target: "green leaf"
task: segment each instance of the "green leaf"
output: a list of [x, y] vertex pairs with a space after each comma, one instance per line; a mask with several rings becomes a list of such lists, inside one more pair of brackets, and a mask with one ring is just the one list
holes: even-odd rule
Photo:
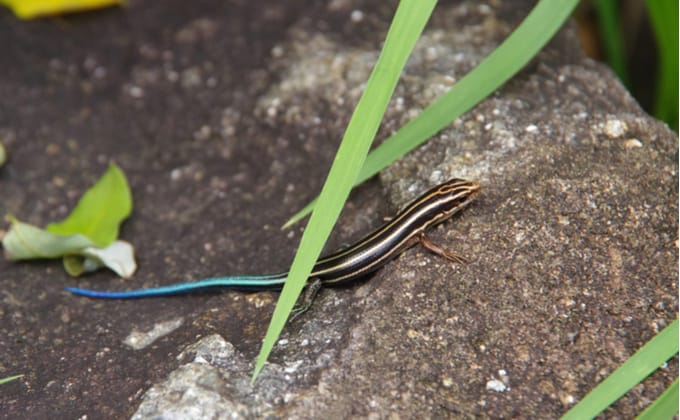
[[122, 277], [130, 277], [136, 269], [133, 246], [123, 241], [115, 241], [118, 235], [119, 227], [123, 220], [129, 216], [132, 208], [132, 202], [130, 190], [124, 175], [115, 164], [111, 164], [105, 174], [85, 193], [69, 216], [61, 222], [49, 224], [45, 230], [19, 221], [12, 216], [7, 216], [12, 226], [2, 242], [7, 258], [13, 260], [64, 257], [64, 266], [69, 275], [76, 276], [106, 265]]
[[319, 201], [305, 230], [285, 284], [276, 307], [257, 360], [252, 379], [254, 381], [263, 367], [290, 314], [301, 291], [337, 219], [361, 168], [371, 143], [374, 138], [385, 110], [407, 59], [422, 31], [436, 3], [436, 0], [402, 0], [399, 4], [387, 35], [383, 49], [368, 80], [364, 91], [355, 109], [319, 197]]
[[593, 418], [617, 400], [629, 390], [640, 382], [665, 362], [678, 353], [678, 320], [676, 319], [668, 326], [648, 342], [622, 365], [617, 369], [563, 416], [562, 420]]
[[641, 420], [672, 419], [679, 411], [679, 398], [678, 394], [679, 390], [678, 383], [678, 379], [675, 379], [673, 383], [663, 392], [661, 396], [642, 412], [636, 419]]
[[44, 230], [29, 224], [21, 222], [12, 216], [6, 217], [11, 224], [10, 230], [6, 234], [2, 242], [7, 258], [14, 260], [21, 260], [43, 258], [58, 258], [94, 245], [90, 239], [80, 234], [63, 236], [53, 234]]
[[629, 79], [626, 64], [626, 54], [622, 30], [620, 25], [619, 12], [619, 0], [595, 0], [593, 4], [598, 20], [598, 30], [602, 45], [603, 45], [608, 64], [617, 75], [624, 85], [630, 87]]
[[679, 39], [678, 35], [679, 21], [679, 5], [677, 0], [649, 0], [645, 2], [652, 27], [654, 31], [659, 55], [657, 75], [657, 81], [654, 113], [656, 117], [668, 123], [674, 130], [678, 131], [678, 98], [679, 76], [678, 72], [679, 50]]
[[66, 270], [70, 275], [75, 276], [106, 266], [122, 277], [130, 277], [136, 269], [133, 247], [129, 243], [122, 241], [116, 241], [105, 248], [97, 248], [90, 239], [80, 234], [63, 236], [53, 234], [34, 226], [19, 221], [11, 216], [7, 216], [12, 225], [2, 242], [7, 258], [13, 260], [20, 260], [44, 258], [55, 258], [64, 257], [64, 265]]
[[[355, 183], [359, 184], [376, 174], [381, 170], [424, 142], [496, 90], [529, 62], [552, 37], [563, 24], [578, 3], [578, 0], [541, 0], [524, 20], [506, 40], [474, 69], [454, 85], [448, 91], [369, 154]], [[316, 201], [312, 201], [283, 225], [286, 228], [303, 218], [313, 209]]]
[[132, 207], [132, 197], [124, 174], [117, 165], [111, 164], [106, 172], [81, 198], [75, 208], [67, 218], [61, 222], [49, 224], [46, 228], [48, 232], [58, 235], [65, 235], [82, 234], [92, 240], [97, 247], [105, 247], [111, 244], [118, 236], [119, 226], [130, 214]]
[[14, 375], [16, 376], [12, 376], [0, 379], [0, 385], [10, 382], [19, 378], [23, 377], [25, 375]]

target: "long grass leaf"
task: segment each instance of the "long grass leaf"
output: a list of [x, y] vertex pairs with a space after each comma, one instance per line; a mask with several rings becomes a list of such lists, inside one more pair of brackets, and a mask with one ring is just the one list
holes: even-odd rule
[[23, 374], [19, 374], [21, 375], [16, 375], [8, 377], [2, 378], [0, 380], [0, 385], [13, 381], [20, 378], [24, 376]]
[[562, 420], [593, 418], [617, 400], [629, 390], [640, 382], [674, 355], [678, 353], [678, 321], [677, 319], [648, 342], [622, 365], [617, 369], [563, 416]]
[[[506, 40], [473, 70], [451, 87], [449, 91], [443, 95], [368, 155], [355, 184], [361, 183], [424, 142], [497, 89], [529, 62], [552, 37], [569, 16], [579, 0], [541, 0], [532, 10], [525, 19]], [[306, 216], [315, 205], [314, 200], [292, 217], [283, 227], [288, 227]]]
[[678, 32], [679, 24], [679, 6], [677, 0], [646, 0], [646, 6], [655, 34], [658, 48], [659, 62], [654, 113], [656, 117], [668, 123], [674, 130], [678, 131], [678, 89], [679, 85], [678, 72], [679, 48]]
[[639, 420], [647, 420], [670, 419], [679, 412], [679, 400], [678, 391], [679, 393], [678, 379], [674, 379], [676, 380], [648, 407], [636, 418]]
[[618, 0], [596, 0], [593, 4], [598, 20], [598, 29], [601, 42], [603, 46], [606, 58], [609, 65], [625, 86], [630, 86], [625, 57], [625, 52], [619, 14]]
[[253, 375], [253, 382], [260, 372], [282, 330], [289, 315], [337, 219], [361, 168], [406, 61], [427, 22], [437, 0], [402, 0], [399, 4], [387, 35], [384, 46], [349, 123], [319, 198], [319, 202], [305, 230], [285, 284], [276, 307], [257, 360]]

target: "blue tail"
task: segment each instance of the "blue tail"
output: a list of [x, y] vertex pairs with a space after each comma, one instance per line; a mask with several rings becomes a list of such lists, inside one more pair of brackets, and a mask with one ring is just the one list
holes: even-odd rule
[[77, 295], [93, 298], [104, 299], [130, 299], [168, 296], [199, 292], [204, 292], [218, 289], [241, 290], [276, 290], [281, 289], [288, 273], [282, 273], [280, 274], [258, 276], [235, 276], [208, 278], [192, 282], [179, 283], [165, 286], [150, 288], [125, 291], [102, 291], [87, 289], [67, 287], [65, 290]]

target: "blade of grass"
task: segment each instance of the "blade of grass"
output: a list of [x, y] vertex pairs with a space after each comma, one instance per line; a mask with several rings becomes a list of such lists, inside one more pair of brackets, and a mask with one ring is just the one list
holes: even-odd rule
[[674, 130], [678, 130], [678, 67], [679, 51], [678, 30], [679, 26], [678, 19], [679, 6], [677, 0], [647, 0], [646, 5], [655, 34], [659, 55], [659, 65], [654, 112], [656, 117], [668, 123]]
[[257, 360], [252, 379], [254, 381], [260, 372], [282, 330], [305, 283], [337, 219], [361, 168], [407, 59], [428, 20], [437, 0], [402, 0], [398, 6], [386, 37], [384, 47], [368, 80], [364, 91], [355, 109], [319, 197], [319, 202], [305, 230], [285, 284], [277, 304]]
[[[474, 69], [454, 85], [448, 91], [369, 154], [355, 183], [357, 185], [376, 174], [381, 170], [427, 140], [493, 92], [520, 70], [551, 38], [569, 16], [579, 0], [541, 0], [532, 10], [526, 18], [504, 42]], [[314, 207], [316, 201], [312, 201], [284, 224], [283, 228], [287, 228], [307, 215]]]
[[618, 0], [597, 0], [593, 2], [598, 21], [598, 28], [601, 41], [604, 48], [607, 61], [609, 65], [625, 86], [630, 86], [629, 81], [626, 64], [622, 33], [619, 23], [620, 21], [618, 14]]
[[23, 374], [19, 374], [21, 375], [16, 375], [0, 379], [0, 385], [10, 382], [19, 378], [23, 377]]
[[679, 393], [678, 378], [662, 393], [662, 395], [643, 411], [636, 419], [641, 420], [670, 419], [679, 412], [679, 404], [678, 391]]
[[617, 369], [563, 416], [562, 420], [593, 418], [617, 400], [629, 390], [640, 382], [674, 355], [678, 353], [678, 321], [677, 319], [648, 342], [622, 365]]

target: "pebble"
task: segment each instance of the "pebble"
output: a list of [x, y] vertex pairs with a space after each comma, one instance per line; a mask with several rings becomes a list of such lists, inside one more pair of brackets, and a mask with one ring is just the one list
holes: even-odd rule
[[607, 136], [611, 138], [617, 138], [622, 136], [628, 129], [627, 125], [624, 121], [616, 119], [611, 119], [606, 121], [604, 131]]

